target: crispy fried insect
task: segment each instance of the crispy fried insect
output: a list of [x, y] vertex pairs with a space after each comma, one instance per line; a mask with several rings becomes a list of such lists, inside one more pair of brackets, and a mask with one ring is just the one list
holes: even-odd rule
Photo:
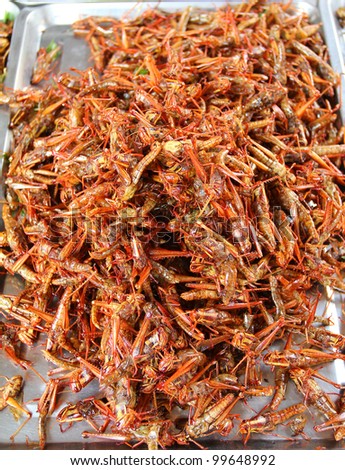
[[[317, 287], [343, 290], [345, 222], [343, 180], [344, 130], [338, 127], [336, 93], [339, 78], [329, 65], [327, 51], [317, 26], [291, 4], [255, 0], [208, 10], [189, 7], [181, 11], [143, 10], [138, 18], [83, 17], [71, 26], [75, 34], [89, 43], [92, 60], [85, 69], [58, 74], [61, 46], [58, 39], [40, 52], [31, 83], [41, 83], [0, 97], [10, 107], [13, 141], [6, 172], [6, 193], [2, 211], [4, 226], [0, 235], [0, 267], [12, 275], [17, 275], [25, 285], [20, 295], [0, 295], [0, 306], [4, 320], [0, 323], [1, 347], [12, 362], [33, 372], [35, 367], [23, 358], [19, 346], [37, 347], [51, 367], [38, 407], [40, 447], [46, 446], [46, 424], [55, 413], [63, 431], [79, 420], [88, 427], [83, 436], [137, 445], [144, 443], [151, 449], [189, 443], [216, 432], [224, 436], [239, 430], [247, 440], [255, 432], [273, 432], [277, 426], [290, 420], [293, 432], [304, 437], [305, 404], [279, 409], [294, 383], [308, 405], [318, 408], [327, 418], [314, 432], [332, 427], [336, 439], [343, 439], [343, 407], [329, 398], [315, 379], [319, 365], [344, 360], [344, 336], [332, 326], [332, 319], [319, 321]], [[243, 420], [242, 407], [256, 409], [261, 398], [266, 404], [258, 416]], [[8, 49], [8, 26], [0, 30], [0, 54]], [[84, 394], [57, 410], [66, 391]], [[2, 388], [3, 406], [12, 404], [9, 385]], [[286, 438], [291, 439], [291, 431], [284, 425]]]
[[17, 398], [22, 389], [24, 384], [23, 377], [18, 374], [10, 379], [2, 375], [6, 380], [6, 384], [0, 388], [0, 411], [9, 406], [13, 408], [18, 412], [27, 416], [25, 420], [10, 438], [14, 440], [15, 437], [25, 425], [31, 418], [32, 414], [24, 407], [20, 403]]

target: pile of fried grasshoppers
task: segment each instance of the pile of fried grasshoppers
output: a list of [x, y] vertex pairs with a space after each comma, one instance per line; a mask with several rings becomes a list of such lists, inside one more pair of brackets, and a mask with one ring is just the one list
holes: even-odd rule
[[[279, 432], [279, 424], [290, 425], [290, 438], [308, 438], [303, 427], [310, 412], [315, 414], [314, 432], [332, 430], [336, 441], [345, 438], [345, 402], [341, 384], [334, 383], [334, 394], [326, 393], [321, 384], [323, 364], [344, 359], [345, 337], [332, 331], [332, 318], [315, 313], [324, 289], [343, 291], [345, 217], [344, 212], [344, 129], [339, 126], [335, 91], [340, 79], [328, 63], [328, 54], [317, 24], [310, 24], [307, 17], [287, 4], [254, 1], [214, 10], [191, 9], [170, 13], [158, 9], [148, 10], [136, 19], [89, 17], [73, 24], [74, 34], [89, 42], [94, 67], [53, 76], [46, 86], [7, 92], [14, 142], [6, 174], [6, 200], [2, 213], [5, 230], [0, 235], [0, 263], [4, 270], [25, 280], [25, 286], [19, 295], [1, 295], [1, 345], [10, 360], [23, 369], [36, 368], [20, 354], [20, 344], [34, 349], [39, 341], [43, 357], [53, 365], [38, 403], [40, 447], [46, 446], [45, 420], [58, 409], [59, 396], [66, 389], [76, 393], [75, 401], [58, 410], [57, 419], [61, 426], [82, 420], [87, 428], [82, 436], [135, 444], [144, 443], [151, 449], [187, 444], [214, 433], [230, 437], [240, 433], [246, 442], [253, 433]], [[0, 390], [0, 409], [11, 406], [27, 415], [23, 425], [32, 415], [17, 398], [23, 384], [22, 376], [9, 377]], [[44, 78], [63, 49], [58, 45], [51, 51], [40, 52], [34, 73], [34, 84]], [[77, 394], [92, 382], [98, 391], [79, 401]], [[299, 397], [295, 404], [284, 405], [288, 385]], [[241, 405], [254, 411], [246, 418], [237, 411]], [[266, 405], [258, 411], [256, 397], [266, 397]]]

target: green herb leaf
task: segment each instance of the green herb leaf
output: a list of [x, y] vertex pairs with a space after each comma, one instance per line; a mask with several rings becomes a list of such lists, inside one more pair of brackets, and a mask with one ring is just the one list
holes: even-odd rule
[[149, 74], [149, 71], [146, 69], [141, 69], [137, 71], [137, 74], [140, 75], [145, 75]]
[[9, 12], [5, 12], [3, 21], [7, 24], [7, 23], [14, 22], [15, 18], [15, 15], [13, 13]]
[[53, 40], [51, 40], [51, 41], [46, 48], [46, 50], [48, 53], [54, 50], [58, 47], [57, 43]]

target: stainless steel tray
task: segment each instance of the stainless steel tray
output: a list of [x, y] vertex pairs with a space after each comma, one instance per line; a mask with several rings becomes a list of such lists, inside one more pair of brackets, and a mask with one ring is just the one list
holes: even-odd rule
[[[26, 6], [45, 5], [53, 3], [69, 5], [70, 4], [69, 0], [55, 0], [51, 1], [47, 0], [15, 0], [18, 5]], [[114, 0], [83, 0], [77, 1], [72, 3], [115, 3]], [[134, 3], [132, 4], [148, 3], [142, 0], [125, 0], [121, 3]], [[168, 2], [175, 3], [183, 3], [181, 2], [176, 2], [176, 0], [165, 0], [164, 4]], [[201, 0], [197, 3], [200, 5], [200, 3], [206, 3], [210, 4], [209, 0]], [[313, 0], [310, 2], [307, 3], [312, 3], [316, 5], [318, 0]], [[230, 3], [237, 3], [235, 2], [227, 2]], [[273, 2], [277, 0], [272, 0]], [[190, 3], [189, 1], [185, 3]]]
[[[13, 37], [8, 68], [7, 87], [18, 89], [29, 85], [33, 66], [38, 49], [45, 46], [53, 39], [63, 45], [63, 52], [59, 65], [59, 72], [69, 71], [70, 67], [84, 68], [90, 65], [89, 52], [88, 47], [84, 40], [74, 37], [70, 27], [71, 23], [79, 19], [90, 15], [112, 16], [119, 17], [131, 8], [133, 16], [138, 15], [148, 4], [137, 4], [135, 8], [127, 3], [72, 3], [66, 9], [57, 4], [23, 9], [17, 18]], [[31, 420], [16, 438], [15, 444], [9, 445], [9, 437], [18, 426], [8, 409], [0, 412], [0, 448], [27, 448], [26, 440], [34, 447], [38, 441], [37, 428], [38, 417], [37, 410], [37, 401], [44, 389], [44, 383], [31, 371], [23, 371], [10, 364], [0, 350], [0, 374], [11, 376], [19, 373], [24, 376], [26, 383], [24, 390], [24, 402], [33, 415]], [[54, 416], [67, 402], [75, 402], [83, 398], [97, 393], [96, 385], [91, 384], [78, 395], [65, 392], [59, 395], [57, 410], [48, 423], [48, 448], [62, 449], [67, 448], [122, 448], [111, 442], [102, 443], [83, 440], [80, 433], [88, 426], [76, 423], [68, 432], [61, 433]], [[307, 448], [325, 447], [329, 449], [336, 448], [343, 448], [344, 444], [334, 442], [331, 433], [316, 434], [313, 430], [313, 417], [312, 414], [305, 432], [312, 438], [309, 442], [304, 440], [290, 441], [284, 439], [284, 428], [280, 436], [260, 435], [259, 439], [249, 440], [246, 449]], [[323, 21], [325, 25], [325, 36], [330, 47], [333, 66], [340, 72], [344, 71], [340, 59], [340, 50], [333, 39], [334, 29], [326, 11], [321, 12], [317, 7], [317, 0], [294, 1], [295, 6], [309, 15], [312, 21], [317, 22]], [[345, 334], [345, 327], [341, 320], [342, 298], [329, 290], [319, 305], [319, 314], [327, 310], [327, 316], [331, 316], [333, 322], [332, 331]], [[338, 383], [345, 383], [345, 366], [343, 361], [338, 360], [324, 367], [322, 373]], [[244, 448], [239, 435], [234, 434], [228, 438], [206, 441], [208, 448], [221, 449]], [[23, 350], [22, 354], [31, 361], [44, 377], [50, 365], [40, 357], [42, 343], [31, 350]], [[0, 290], [7, 294], [18, 292], [20, 284], [17, 278], [7, 275], [0, 278]], [[9, 151], [11, 136], [5, 125], [9, 116], [5, 116], [0, 124], [0, 150]], [[160, 8], [171, 11], [191, 5], [200, 7], [200, 2], [164, 2], [159, 4]], [[286, 407], [298, 402], [302, 399], [293, 385], [289, 383], [288, 397], [284, 403]], [[266, 403], [265, 399], [256, 399], [248, 403], [258, 412]], [[246, 417], [253, 414], [249, 408], [234, 408], [234, 413], [239, 413]], [[223, 5], [225, 1], [218, 2], [204, 2], [202, 6], [212, 8]], [[331, 393], [334, 389], [325, 383], [324, 389]], [[345, 105], [343, 101], [341, 116], [345, 117]], [[151, 1], [150, 7], [158, 4]], [[237, 1], [229, 4], [242, 3]]]
[[[20, 10], [18, 6], [11, 2], [6, 0], [2, 0], [0, 4], [0, 20], [4, 19], [6, 13], [10, 13], [12, 15], [16, 18], [18, 15]], [[2, 107], [0, 107], [0, 151], [4, 148], [4, 144], [3, 140], [6, 134], [5, 130], [7, 126], [8, 118], [6, 110]], [[0, 197], [2, 197], [3, 193], [1, 185], [0, 186]], [[2, 169], [2, 159], [0, 159], [0, 174]]]
[[[68, 0], [57, 0], [53, 1], [45, 0], [20, 0], [16, 1], [17, 4], [23, 6], [34, 6], [48, 4], [68, 4], [72, 3]], [[79, 1], [72, 2], [75, 3], [114, 3], [114, 1], [112, 0], [81, 0], [78, 2]], [[138, 1], [134, 0], [124, 0], [124, 2], [129, 3], [138, 3]], [[175, 0], [167, 0], [172, 2]], [[203, 1], [205, 0], [200, 0]]]
[[345, 0], [319, 0], [319, 10], [323, 24], [324, 36], [326, 41], [329, 46], [330, 60], [333, 67], [336, 70], [341, 74], [341, 83], [339, 91], [339, 99], [342, 104], [341, 111], [341, 115], [343, 123], [345, 122], [345, 74], [344, 76], [345, 68], [345, 28], [342, 29], [336, 17], [336, 12], [339, 7], [345, 7]]

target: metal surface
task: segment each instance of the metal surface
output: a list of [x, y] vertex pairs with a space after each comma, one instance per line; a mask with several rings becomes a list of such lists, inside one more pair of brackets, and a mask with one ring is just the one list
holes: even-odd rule
[[[74, 37], [70, 24], [83, 17], [91, 15], [112, 16], [119, 17], [130, 9], [133, 17], [139, 14], [148, 4], [139, 4], [134, 8], [126, 3], [103, 3], [93, 4], [84, 4], [69, 4], [68, 9], [64, 9], [59, 5], [50, 5], [22, 10], [17, 19], [11, 47], [6, 85], [11, 88], [22, 88], [29, 85], [33, 66], [38, 49], [45, 46], [53, 39], [62, 45], [63, 52], [59, 65], [59, 71], [64, 72], [73, 67], [82, 69], [90, 65], [88, 46], [83, 39]], [[24, 389], [24, 402], [33, 415], [31, 420], [16, 438], [15, 444], [9, 446], [9, 437], [16, 429], [18, 425], [8, 409], [0, 412], [0, 448], [27, 448], [27, 442], [34, 447], [37, 446], [37, 425], [38, 421], [37, 408], [37, 401], [44, 389], [44, 383], [31, 371], [20, 370], [7, 361], [0, 351], [0, 374], [11, 376], [20, 373], [26, 381]], [[63, 392], [59, 396], [57, 409], [48, 424], [48, 448], [61, 449], [94, 448], [122, 448], [115, 443], [86, 440], [81, 438], [81, 433], [88, 425], [75, 423], [66, 433], [61, 433], [54, 417], [67, 402], [75, 402], [83, 398], [97, 393], [97, 383], [92, 383], [78, 394]], [[308, 442], [301, 438], [296, 441], [288, 441], [283, 437], [290, 435], [289, 430], [280, 429], [280, 436], [262, 435], [248, 442], [246, 449], [312, 448], [323, 447], [330, 449], [344, 447], [343, 443], [335, 443], [330, 432], [316, 435], [312, 427], [318, 419], [310, 414], [306, 432], [312, 438]], [[338, 71], [342, 71], [343, 64], [340, 60], [341, 53], [339, 44], [333, 42], [332, 36], [336, 31], [328, 16], [330, 12], [326, 10], [319, 12], [316, 0], [307, 0], [294, 3], [297, 9], [307, 12], [313, 22], [323, 21], [325, 25], [325, 36], [331, 49], [332, 64]], [[332, 331], [345, 334], [345, 328], [341, 321], [341, 297], [327, 290], [318, 308], [318, 315], [326, 312], [326, 316], [332, 316]], [[50, 366], [39, 353], [45, 339], [41, 339], [33, 350], [23, 350], [21, 354], [27, 359], [32, 361], [39, 372], [45, 377]], [[243, 447], [240, 436], [234, 433], [230, 438], [215, 439], [204, 443], [210, 448], [219, 449], [237, 449]], [[343, 361], [337, 360], [323, 368], [322, 373], [338, 383], [345, 383], [345, 366]], [[253, 398], [248, 401], [248, 406], [240, 405], [232, 411], [247, 417], [261, 410], [268, 400]], [[18, 278], [7, 275], [0, 278], [0, 290], [7, 294], [19, 292], [20, 286]], [[284, 407], [300, 402], [302, 397], [290, 382]], [[200, 6], [200, 2], [169, 2], [160, 4], [161, 8], [171, 11], [190, 5]], [[6, 151], [10, 148], [10, 133], [3, 124], [0, 128], [0, 148]], [[209, 8], [222, 5], [227, 2], [208, 2]], [[327, 384], [322, 384], [325, 391], [332, 393], [335, 389]], [[343, 99], [342, 116], [344, 117], [345, 101]], [[230, 2], [230, 4], [237, 4], [242, 2]], [[150, 6], [157, 5], [153, 1]]]
[[[5, 130], [8, 124], [8, 113], [4, 108], [0, 106], [0, 153], [7, 145], [4, 139], [7, 139], [7, 133]], [[5, 1], [1, 0], [0, 3], [0, 20], [4, 19], [6, 13], [9, 13], [16, 17], [18, 16], [20, 10], [16, 5], [9, 1]], [[3, 188], [0, 183], [0, 198], [4, 197], [3, 196]], [[2, 173], [2, 159], [0, 159], [0, 173]]]
[[[60, 4], [60, 5], [72, 3], [68, 0], [57, 0], [53, 1], [45, 0], [15, 0], [15, 3], [20, 6], [33, 6], [51, 4]], [[110, 3], [114, 3], [114, 0], [75, 0], [73, 3]], [[124, 0], [123, 3], [131, 3], [136, 5], [140, 3], [148, 3], [144, 0]], [[210, 4], [209, 0], [199, 0], [198, 4], [206, 3]], [[165, 3], [169, 2], [174, 3], [180, 3], [173, 0], [165, 0]], [[312, 3], [317, 3], [317, 0], [316, 1]], [[271, 1], [277, 1], [273, 0]]]
[[[60, 4], [60, 5], [72, 3], [68, 0], [57, 0], [53, 1], [45, 0], [17, 0], [16, 3], [20, 6], [33, 6], [49, 4]], [[79, 1], [72, 2], [75, 3], [114, 3], [114, 1], [112, 0], [81, 0], [78, 2]], [[140, 2], [140, 0], [124, 0], [124, 3], [132, 3], [136, 4]], [[173, 0], [167, 0], [173, 2], [175, 1]], [[205, 0], [200, 0], [203, 1]]]
[[323, 25], [324, 36], [329, 48], [330, 60], [333, 68], [341, 74], [341, 84], [339, 92], [340, 100], [342, 104], [341, 110], [340, 110], [343, 124], [345, 121], [345, 28], [342, 29], [336, 17], [336, 10], [340, 7], [345, 7], [345, 0], [319, 0], [319, 6], [320, 14]]

